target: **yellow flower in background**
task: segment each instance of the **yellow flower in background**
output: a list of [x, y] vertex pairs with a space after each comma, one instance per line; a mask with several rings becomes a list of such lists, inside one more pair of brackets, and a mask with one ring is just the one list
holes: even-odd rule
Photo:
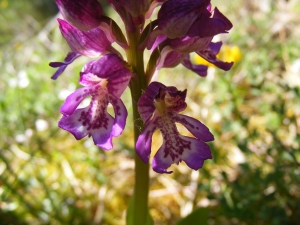
[[2, 0], [0, 3], [0, 8], [6, 8], [8, 5], [8, 1], [6, 0]]
[[[241, 51], [240, 50], [238, 46], [235, 46], [223, 45], [220, 51], [217, 55], [217, 58], [222, 61], [229, 62], [233, 62], [235, 63], [240, 61], [242, 57]], [[211, 63], [210, 63], [204, 59], [200, 56], [199, 55], [195, 55], [194, 59], [194, 63], [204, 65], [210, 67], [217, 67]]]

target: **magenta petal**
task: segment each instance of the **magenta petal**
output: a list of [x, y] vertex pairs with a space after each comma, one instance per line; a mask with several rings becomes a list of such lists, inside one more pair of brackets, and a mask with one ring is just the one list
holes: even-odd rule
[[106, 37], [104, 33], [101, 29], [97, 28], [94, 29], [89, 31], [82, 31], [74, 27], [64, 20], [58, 19], [60, 29], [62, 34], [66, 40], [73, 52], [90, 57], [96, 57], [108, 52], [111, 48], [111, 43]]
[[137, 141], [136, 146], [136, 152], [143, 161], [144, 163], [148, 163], [151, 150], [152, 136], [155, 131], [157, 128], [155, 124], [155, 121], [152, 121], [146, 125], [143, 131], [140, 135]]
[[115, 115], [114, 123], [112, 129], [111, 135], [115, 137], [119, 136], [123, 131], [126, 124], [126, 119], [128, 114], [126, 108], [121, 99], [119, 99], [114, 96], [110, 94], [109, 97], [109, 101], [112, 105], [114, 109]]
[[167, 171], [167, 167], [168, 169], [172, 163], [175, 163], [170, 155], [165, 156], [167, 155], [165, 153], [166, 145], [164, 142], [163, 144], [159, 149], [155, 155], [152, 161], [152, 166], [153, 170], [157, 172], [158, 173], [165, 173], [169, 174], [173, 172], [174, 171]]
[[100, 4], [97, 0], [75, 0], [77, 1], [71, 0], [55, 0], [58, 7], [61, 13], [66, 20], [74, 26], [81, 30], [90, 30], [94, 28], [98, 27], [101, 22], [102, 12], [102, 8]]
[[51, 78], [51, 79], [55, 80], [63, 73], [67, 66], [73, 62], [74, 60], [80, 56], [81, 56], [80, 54], [73, 52], [69, 52], [64, 60], [64, 62], [50, 62], [49, 65], [50, 66], [54, 68], [59, 68], [54, 74]]
[[92, 87], [86, 87], [76, 90], [75, 92], [68, 96], [66, 100], [62, 106], [61, 105], [60, 111], [63, 115], [68, 116], [69, 116], [74, 113], [75, 110], [84, 98], [85, 98], [91, 94], [92, 91], [93, 93], [93, 88], [95, 89], [98, 87], [96, 86]]
[[202, 168], [205, 159], [212, 159], [212, 157], [210, 149], [208, 145], [201, 141], [193, 138], [182, 136], [181, 138], [191, 143], [191, 146], [189, 151], [184, 151], [182, 155], [182, 160], [191, 168], [195, 170]]
[[183, 59], [181, 63], [187, 68], [192, 71], [201, 76], [204, 77], [207, 75], [207, 71], [208, 67], [203, 65], [197, 65], [192, 63], [190, 59], [190, 56], [188, 55], [186, 55], [184, 59]]
[[174, 121], [180, 123], [186, 127], [196, 138], [205, 142], [212, 141], [214, 140], [214, 137], [206, 126], [199, 121], [191, 117], [185, 115], [177, 114], [173, 114], [172, 119], [176, 120]]
[[66, 116], [64, 115], [59, 122], [58, 125], [61, 128], [68, 131], [73, 134], [76, 139], [79, 140], [86, 136], [88, 133], [86, 126], [84, 126], [80, 120], [82, 113], [87, 113], [88, 109], [89, 108], [82, 108], [84, 109], [79, 109], [74, 112], [75, 113], [70, 116]]

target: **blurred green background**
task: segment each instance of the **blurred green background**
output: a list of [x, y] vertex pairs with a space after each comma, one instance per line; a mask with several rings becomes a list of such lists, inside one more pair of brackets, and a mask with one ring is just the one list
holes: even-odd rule
[[[195, 221], [189, 225], [229, 225], [233, 224], [244, 225], [293, 225], [300, 224], [300, 97], [300, 0], [231, 1], [225, 4], [222, 0], [213, 0], [212, 4], [217, 6], [233, 23], [234, 27], [229, 34], [220, 37], [228, 49], [219, 56], [229, 61], [233, 59], [236, 63], [230, 72], [224, 72], [211, 67], [207, 78], [201, 78], [179, 66], [174, 69], [162, 69], [158, 79], [168, 85], [175, 85], [181, 90], [188, 89], [188, 108], [184, 113], [198, 119], [208, 126], [215, 136], [215, 141], [210, 143], [214, 159], [205, 162], [204, 167], [198, 171], [192, 171], [183, 163], [170, 167], [175, 172], [170, 175], [162, 175], [151, 172], [150, 211], [156, 225], [173, 225], [194, 210], [209, 220]], [[133, 182], [133, 127], [130, 113], [124, 133], [114, 141], [115, 150], [106, 152], [95, 147], [91, 139], [76, 141], [72, 135], [58, 128], [57, 123], [61, 116], [59, 110], [65, 98], [79, 86], [77, 82], [80, 69], [88, 59], [81, 58], [71, 65], [57, 81], [49, 79], [55, 70], [47, 65], [50, 61], [62, 61], [69, 48], [61, 36], [56, 20], [57, 9], [53, 0], [0, 0], [0, 113], [0, 225], [36, 224], [87, 224], [120, 225], [125, 224], [125, 211], [132, 192]], [[129, 90], [121, 97], [131, 114], [131, 106]], [[153, 139], [153, 149], [157, 149], [161, 142], [160, 134], [156, 133]], [[112, 11], [106, 7], [105, 12], [110, 16]]]

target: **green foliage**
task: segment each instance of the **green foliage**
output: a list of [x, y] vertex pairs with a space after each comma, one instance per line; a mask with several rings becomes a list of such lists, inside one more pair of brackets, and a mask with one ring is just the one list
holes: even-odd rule
[[177, 225], [208, 225], [208, 219], [209, 209], [207, 208], [199, 208], [195, 210], [190, 214], [183, 219], [178, 222]]

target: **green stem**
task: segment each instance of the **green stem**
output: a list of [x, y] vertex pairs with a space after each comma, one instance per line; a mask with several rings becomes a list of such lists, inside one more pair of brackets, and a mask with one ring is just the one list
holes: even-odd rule
[[[127, 34], [129, 45], [129, 49], [126, 51], [128, 63], [132, 66], [133, 73], [133, 77], [130, 83], [130, 86], [132, 98], [133, 115], [134, 131], [134, 139], [136, 144], [139, 135], [144, 126], [143, 122], [138, 111], [137, 104], [140, 97], [143, 93], [147, 86], [147, 83], [144, 68], [143, 55], [143, 51], [138, 51], [138, 45], [140, 34], [137, 28], [137, 31], [133, 33], [128, 32]], [[133, 217], [134, 215], [133, 224], [136, 225], [142, 225], [146, 224], [147, 219], [148, 215], [148, 204], [149, 182], [149, 164], [145, 164], [139, 157], [135, 152], [135, 182], [133, 198]]]

